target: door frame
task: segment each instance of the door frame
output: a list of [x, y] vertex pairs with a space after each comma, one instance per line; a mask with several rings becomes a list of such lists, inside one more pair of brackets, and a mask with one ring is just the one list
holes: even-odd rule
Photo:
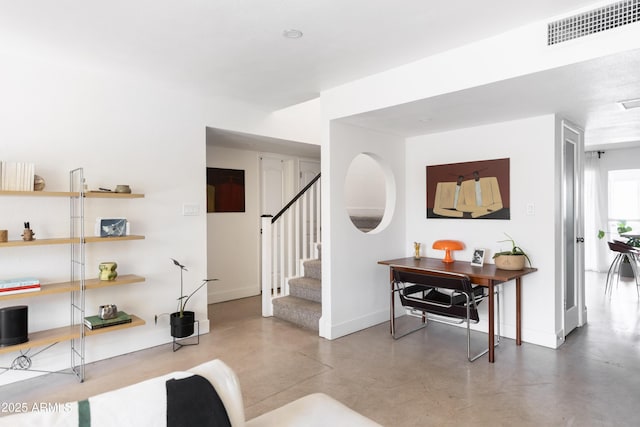
[[[584, 203], [583, 199], [584, 161], [584, 131], [579, 127], [566, 120], [562, 120], [560, 133], [561, 173], [562, 186], [561, 193], [561, 236], [565, 236], [567, 231], [564, 220], [567, 215], [565, 201], [566, 194], [565, 181], [565, 142], [570, 142], [574, 144], [573, 203], [575, 237], [572, 241], [574, 248], [574, 258], [575, 304], [576, 313], [570, 313], [566, 308], [567, 293], [566, 286], [566, 268], [567, 246], [566, 239], [562, 238], [561, 253], [561, 287], [562, 337], [559, 337], [563, 343], [568, 334], [576, 327], [580, 327], [587, 323], [585, 296], [584, 267]], [[577, 319], [570, 322], [569, 316], [577, 316]]]

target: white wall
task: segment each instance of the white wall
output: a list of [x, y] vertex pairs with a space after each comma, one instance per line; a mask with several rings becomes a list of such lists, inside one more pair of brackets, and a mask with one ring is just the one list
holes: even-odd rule
[[[68, 170], [82, 166], [90, 188], [130, 184], [134, 192], [146, 193], [144, 199], [108, 201], [87, 200], [86, 227], [92, 231], [96, 216], [125, 216], [131, 221], [133, 233], [146, 235], [146, 240], [88, 245], [87, 276], [95, 278], [99, 261], [116, 260], [120, 274], [134, 273], [146, 277], [145, 283], [93, 291], [87, 295], [87, 313], [96, 314], [99, 304], [112, 303], [143, 318], [147, 324], [143, 326], [87, 339], [87, 362], [94, 361], [169, 342], [168, 318], [164, 317], [154, 326], [154, 315], [174, 311], [179, 293], [179, 272], [169, 259], [176, 258], [189, 268], [185, 276], [185, 290], [193, 289], [207, 274], [207, 238], [205, 176], [206, 158], [205, 142], [207, 126], [277, 137], [291, 134], [286, 121], [295, 119], [295, 110], [276, 118], [247, 104], [223, 98], [205, 99], [176, 90], [147, 76], [127, 74], [115, 69], [93, 68], [80, 60], [64, 62], [55, 55], [43, 55], [14, 45], [7, 49], [2, 43], [11, 40], [5, 37], [0, 43], [2, 74], [0, 81], [0, 160], [36, 163], [36, 173], [44, 177], [49, 191], [68, 190]], [[29, 219], [38, 239], [65, 235], [68, 231], [68, 202], [64, 199], [0, 197], [0, 228], [9, 230], [10, 239], [19, 239], [23, 222]], [[32, 248], [1, 248], [0, 278], [36, 276], [44, 283], [68, 280], [69, 256], [66, 246], [41, 246]], [[25, 304], [29, 306], [29, 331], [35, 331], [68, 324], [68, 295], [5, 301], [2, 306]], [[62, 343], [40, 354], [32, 360], [34, 369], [57, 370], [67, 368], [69, 363], [68, 343]], [[199, 320], [201, 333], [208, 333], [207, 290], [197, 293], [189, 304]], [[0, 376], [0, 383], [8, 383], [41, 374], [30, 372], [9, 372]], [[182, 216], [184, 204], [198, 205], [199, 213], [195, 216]], [[17, 354], [0, 355], [0, 365], [9, 366]], [[295, 136], [302, 141], [312, 139], [308, 130]]]
[[245, 212], [207, 213], [207, 222], [208, 273], [210, 277], [220, 279], [209, 286], [209, 303], [223, 301], [260, 294], [259, 259], [260, 214], [259, 207], [259, 158], [257, 152], [214, 146], [209, 144], [207, 148], [207, 167], [214, 167], [245, 170]]
[[[377, 265], [378, 261], [396, 257], [404, 252], [405, 219], [404, 214], [405, 198], [404, 187], [404, 148], [403, 139], [396, 136], [379, 133], [333, 121], [330, 125], [330, 140], [322, 146], [323, 204], [322, 208], [323, 222], [322, 234], [323, 250], [322, 276], [323, 280], [323, 312], [320, 324], [320, 336], [333, 339], [376, 324], [388, 320], [389, 283], [388, 274], [382, 266]], [[345, 178], [351, 162], [361, 151], [382, 159], [382, 166], [393, 179], [387, 188], [387, 206], [382, 224], [388, 224], [378, 233], [363, 233], [356, 228], [349, 218], [345, 201]]]
[[[44, 176], [48, 191], [68, 191], [68, 170], [83, 166], [89, 188], [106, 187], [113, 188], [117, 184], [129, 184], [134, 192], [146, 193], [144, 199], [110, 201], [86, 200], [85, 227], [92, 233], [96, 216], [125, 216], [132, 222], [132, 233], [146, 235], [146, 240], [87, 245], [87, 277], [97, 277], [97, 263], [109, 260], [117, 261], [119, 274], [134, 273], [146, 277], [145, 283], [89, 292], [87, 296], [87, 314], [96, 314], [99, 304], [114, 303], [123, 310], [137, 314], [147, 322], [146, 326], [87, 339], [87, 360], [92, 361], [164, 343], [170, 340], [167, 317], [158, 326], [154, 325], [154, 314], [174, 311], [179, 293], [179, 275], [169, 258], [175, 258], [190, 267], [185, 279], [187, 289], [205, 274], [205, 215], [182, 217], [182, 204], [189, 203], [204, 207], [204, 142], [205, 134], [203, 101], [166, 88], [159, 90], [142, 81], [126, 79], [106, 71], [88, 72], [66, 67], [62, 64], [46, 64], [3, 55], [3, 77], [0, 81], [0, 113], [3, 118], [0, 128], [1, 157], [5, 160], [35, 162], [37, 174]], [[10, 239], [18, 239], [23, 220], [30, 220], [38, 239], [68, 234], [68, 202], [63, 199], [1, 197], [2, 228], [10, 229]], [[3, 278], [30, 275], [39, 277], [43, 283], [68, 280], [69, 264], [67, 247], [63, 245], [34, 248], [3, 248], [0, 269]], [[29, 306], [29, 330], [33, 331], [68, 324], [68, 295], [52, 297], [28, 298], [20, 301]], [[63, 369], [69, 364], [68, 344], [61, 344], [34, 358], [34, 369]], [[189, 303], [201, 321], [200, 330], [207, 333], [206, 292], [200, 292]], [[25, 378], [25, 373], [7, 373], [0, 378], [3, 383]], [[0, 357], [0, 364], [7, 366], [16, 355], [11, 354]]]
[[[556, 293], [558, 284], [556, 280], [555, 217], [556, 202], [555, 183], [555, 116], [549, 115], [527, 119], [416, 137], [407, 139], [406, 156], [406, 216], [405, 255], [410, 255], [411, 242], [423, 242], [425, 256], [442, 257], [442, 251], [431, 249], [432, 242], [439, 239], [455, 239], [464, 242], [466, 250], [454, 252], [454, 259], [470, 260], [474, 248], [488, 248], [485, 261], [491, 262], [491, 256], [497, 251], [510, 248], [509, 244], [497, 243], [507, 232], [530, 255], [533, 265], [538, 271], [523, 278], [522, 339], [529, 342], [556, 348]], [[425, 204], [426, 190], [426, 166], [498, 158], [510, 158], [511, 220], [495, 220], [483, 219], [467, 220], [426, 218]], [[515, 338], [515, 287], [507, 284], [504, 288], [501, 310], [502, 332], [507, 337]], [[481, 314], [479, 329], [487, 330], [486, 315]], [[526, 215], [526, 204], [534, 204], [535, 215]]]

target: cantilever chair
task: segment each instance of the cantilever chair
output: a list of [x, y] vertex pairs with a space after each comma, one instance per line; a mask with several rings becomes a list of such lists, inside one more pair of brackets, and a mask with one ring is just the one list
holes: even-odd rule
[[612, 242], [607, 242], [609, 247], [616, 255], [608, 271], [605, 287], [605, 294], [612, 291], [613, 285], [613, 278], [617, 275], [616, 287], [618, 285], [621, 271], [622, 264], [625, 260], [629, 262], [632, 269], [636, 284], [636, 288], [639, 299], [640, 297], [640, 285], [638, 281], [639, 274], [637, 262], [640, 255], [640, 250], [623, 242], [616, 240]]
[[[391, 331], [395, 340], [425, 327], [427, 323], [427, 319], [439, 322], [460, 324], [466, 322], [467, 336], [467, 358], [471, 363], [488, 352], [488, 348], [471, 357], [470, 322], [477, 323], [479, 319], [477, 304], [486, 297], [483, 287], [472, 285], [468, 276], [461, 274], [422, 270], [418, 273], [394, 269], [393, 286], [392, 293], [397, 293], [403, 306], [409, 310], [408, 314], [422, 318], [420, 326], [400, 335], [396, 334], [395, 316], [393, 305], [391, 309]], [[499, 327], [499, 293], [498, 296], [498, 330], [496, 347], [499, 343], [500, 334]]]

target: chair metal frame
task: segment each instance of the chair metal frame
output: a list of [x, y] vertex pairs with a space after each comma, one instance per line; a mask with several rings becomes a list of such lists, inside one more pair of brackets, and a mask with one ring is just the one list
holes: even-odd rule
[[[483, 286], [472, 286], [469, 276], [463, 274], [430, 270], [422, 270], [418, 273], [398, 269], [394, 269], [393, 274], [392, 298], [390, 322], [391, 326], [391, 333], [394, 339], [398, 339], [426, 327], [428, 319], [439, 323], [456, 324], [466, 323], [467, 337], [467, 359], [472, 362], [489, 352], [488, 348], [473, 356], [471, 354], [471, 322], [478, 323], [479, 319], [477, 308], [477, 304], [486, 297]], [[408, 315], [422, 318], [421, 324], [417, 327], [399, 335], [396, 332], [395, 308], [393, 302], [394, 293], [398, 294], [400, 300]], [[497, 337], [494, 347], [498, 346], [500, 342], [500, 331], [499, 288], [496, 288], [497, 300]], [[448, 301], [443, 296], [450, 296]]]
[[605, 285], [605, 294], [611, 293], [613, 286], [613, 277], [617, 275], [616, 284], [616, 288], [619, 284], [622, 263], [626, 258], [629, 262], [634, 275], [634, 276], [638, 298], [640, 298], [640, 284], [638, 280], [639, 276], [638, 265], [637, 265], [640, 254], [640, 250], [623, 242], [616, 240], [612, 242], [607, 242], [611, 251], [616, 252], [616, 255], [609, 268]]

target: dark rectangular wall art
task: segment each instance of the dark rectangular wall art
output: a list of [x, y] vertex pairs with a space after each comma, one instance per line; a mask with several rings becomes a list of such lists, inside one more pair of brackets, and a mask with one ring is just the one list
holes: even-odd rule
[[510, 219], [510, 183], [509, 158], [500, 159], [426, 166], [426, 198], [427, 218], [490, 219]]
[[245, 191], [244, 170], [240, 170], [216, 168], [207, 168], [207, 212], [245, 212]]

